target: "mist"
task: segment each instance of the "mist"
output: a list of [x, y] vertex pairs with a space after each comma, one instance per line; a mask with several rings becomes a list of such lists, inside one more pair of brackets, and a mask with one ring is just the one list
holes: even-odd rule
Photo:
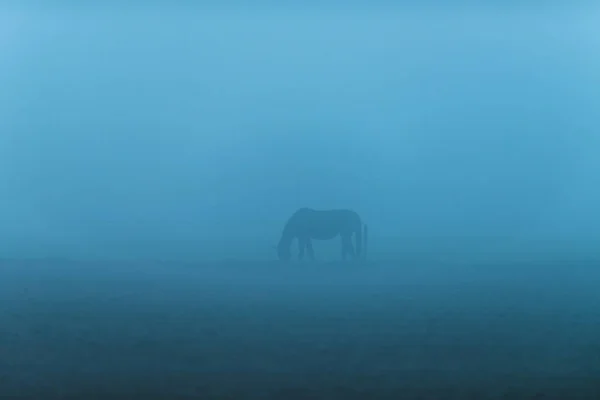
[[[511, 393], [513, 385], [530, 385], [532, 394], [559, 378], [588, 383], [599, 368], [588, 356], [597, 350], [596, 278], [600, 191], [599, 131], [600, 81], [598, 9], [591, 6], [395, 6], [258, 7], [126, 6], [23, 6], [0, 7], [0, 255], [2, 259], [0, 347], [8, 362], [0, 368], [8, 393], [83, 395], [153, 394], [219, 397], [254, 390], [288, 398], [293, 387], [325, 385], [330, 396], [371, 398], [385, 387], [390, 399], [403, 387], [407, 398], [465, 385], [474, 390], [494, 381], [494, 393]], [[356, 210], [370, 229], [368, 264], [339, 264], [339, 240], [315, 242], [318, 263], [277, 263], [274, 248], [287, 218], [300, 207]], [[151, 382], [152, 389], [123, 389], [130, 383]], [[113, 381], [98, 384], [101, 374], [111, 374]], [[156, 387], [156, 375], [164, 377], [166, 386]], [[513, 381], [507, 386], [497, 382], [497, 375]], [[561, 396], [577, 397], [565, 386]], [[465, 375], [480, 383], [466, 385]], [[303, 398], [319, 398], [310, 390]]]
[[[99, 9], [9, 9], [3, 22], [2, 93], [2, 234], [7, 255], [113, 256], [118, 257], [203, 256], [203, 251], [226, 238], [266, 256], [277, 239], [283, 222], [297, 207], [352, 208], [361, 213], [377, 237], [426, 242], [486, 237], [493, 241], [550, 240], [577, 242], [597, 239], [595, 136], [597, 95], [592, 89], [598, 81], [596, 28], [586, 9], [526, 11], [446, 11], [393, 9], [386, 11], [255, 10], [247, 11], [153, 7], [112, 11], [107, 7]], [[235, 250], [225, 248], [213, 256], [222, 257]], [[131, 255], [121, 250], [127, 242]]]

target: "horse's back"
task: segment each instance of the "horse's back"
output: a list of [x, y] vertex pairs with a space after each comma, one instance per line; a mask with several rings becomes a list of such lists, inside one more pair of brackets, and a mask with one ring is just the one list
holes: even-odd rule
[[340, 209], [336, 210], [329, 210], [332, 216], [337, 222], [341, 229], [349, 231], [353, 231], [361, 229], [362, 223], [360, 216], [354, 211], [349, 209]]
[[307, 208], [300, 208], [291, 217], [290, 222], [299, 228], [306, 230], [312, 231], [316, 234], [319, 231], [334, 231], [338, 232], [347, 231], [354, 231], [361, 228], [361, 220], [357, 213], [348, 209], [340, 209], [318, 210]]

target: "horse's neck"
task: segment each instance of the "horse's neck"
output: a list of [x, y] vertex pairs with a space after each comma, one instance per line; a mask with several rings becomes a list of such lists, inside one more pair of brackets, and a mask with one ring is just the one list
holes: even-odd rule
[[291, 229], [289, 225], [286, 225], [282, 233], [279, 244], [281, 246], [290, 246], [295, 236], [295, 232]]

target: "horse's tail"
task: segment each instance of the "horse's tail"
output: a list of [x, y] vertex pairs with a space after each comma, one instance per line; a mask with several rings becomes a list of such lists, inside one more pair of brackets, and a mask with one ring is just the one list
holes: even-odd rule
[[368, 228], [367, 224], [363, 224], [363, 244], [362, 259], [366, 261], [368, 244]]
[[356, 232], [356, 253], [358, 257], [364, 260], [366, 259], [367, 244], [368, 236], [368, 229], [366, 224], [361, 224]]

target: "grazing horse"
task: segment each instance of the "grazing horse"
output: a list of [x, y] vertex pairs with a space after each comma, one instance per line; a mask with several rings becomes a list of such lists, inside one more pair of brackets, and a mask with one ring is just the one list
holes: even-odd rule
[[[291, 244], [294, 238], [298, 238], [299, 254], [298, 259], [303, 259], [305, 248], [310, 258], [315, 259], [311, 239], [328, 240], [340, 235], [342, 242], [342, 259], [345, 260], [348, 254], [357, 259], [366, 253], [367, 235], [367, 226], [363, 224], [360, 217], [356, 212], [344, 209], [324, 210], [316, 210], [308, 208], [300, 208], [289, 218], [284, 227], [277, 249], [280, 260], [288, 261], [291, 257]], [[356, 240], [356, 252], [352, 243], [353, 233]]]

